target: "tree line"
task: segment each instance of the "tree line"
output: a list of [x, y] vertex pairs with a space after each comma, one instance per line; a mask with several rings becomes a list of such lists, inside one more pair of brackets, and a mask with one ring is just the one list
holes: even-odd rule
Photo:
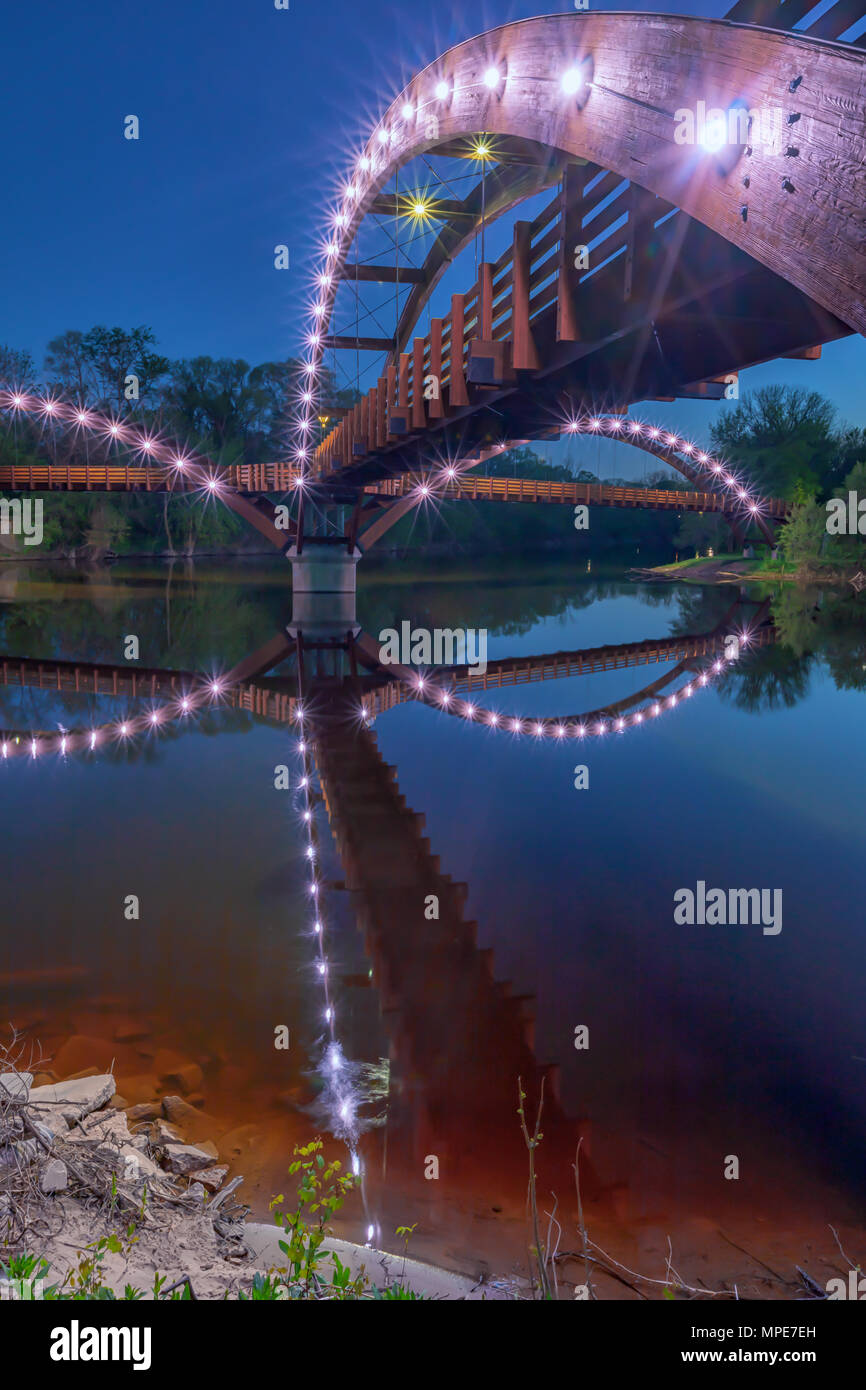
[[[295, 358], [252, 365], [240, 358], [216, 358], [206, 355], [174, 360], [159, 352], [155, 333], [146, 325], [127, 329], [97, 325], [87, 331], [69, 330], [50, 340], [40, 369], [28, 351], [0, 344], [0, 383], [61, 396], [91, 408], [132, 420], [227, 465], [237, 461], [256, 463], [286, 457], [288, 420], [302, 383], [302, 363]], [[135, 494], [122, 498], [54, 493], [46, 512], [45, 545], [48, 549], [97, 556], [108, 551], [146, 552], [157, 549], [189, 554], [201, 548], [232, 549], [243, 547], [247, 529], [224, 509], [184, 494], [169, 498]], [[70, 430], [47, 436], [33, 420], [18, 418], [0, 434], [0, 461], [27, 464], [46, 460], [63, 465], [85, 462], [97, 446], [85, 434]], [[356, 393], [338, 390], [330, 372], [321, 374], [323, 398], [336, 405], [352, 404]]]
[[[49, 342], [40, 370], [28, 351], [0, 345], [0, 383], [50, 392], [146, 425], [223, 463], [268, 461], [286, 456], [289, 415], [303, 384], [301, 360], [294, 358], [251, 365], [243, 359], [202, 355], [174, 360], [162, 354], [150, 327], [120, 328], [97, 325], [86, 331], [68, 330]], [[827, 536], [826, 501], [857, 489], [866, 498], [866, 430], [839, 422], [834, 405], [818, 392], [776, 384], [748, 394], [735, 407], [721, 411], [710, 428], [712, 448], [743, 474], [757, 492], [792, 502], [792, 515], [780, 538], [786, 558], [796, 563], [850, 563], [863, 551], [861, 538]], [[190, 553], [205, 543], [218, 550], [243, 546], [244, 526], [224, 510], [187, 496], [159, 498], [137, 494], [122, 498], [53, 494], [46, 538], [48, 547], [98, 554], [108, 549], [146, 551], [157, 548]], [[84, 461], [93, 444], [74, 430], [49, 438], [34, 421], [19, 419], [0, 435], [0, 461], [73, 463]], [[690, 513], [652, 526], [653, 538], [685, 550], [725, 549], [728, 542], [725, 524], [718, 515]], [[484, 470], [491, 475], [600, 481], [568, 454], [563, 464], [549, 464], [524, 445], [488, 462]], [[330, 405], [349, 406], [359, 397], [353, 389], [339, 390], [331, 372], [321, 373], [321, 399]], [[617, 539], [649, 540], [645, 525], [621, 515], [616, 530]], [[645, 478], [643, 486], [689, 488], [687, 480], [658, 468]], [[536, 529], [525, 516], [521, 529], [527, 545], [532, 543]], [[401, 541], [418, 543], [418, 528], [406, 524]], [[501, 524], [494, 519], [506, 504], [489, 504], [493, 532]], [[455, 533], [447, 524], [437, 541]], [[551, 542], [549, 527], [542, 526], [545, 542]]]

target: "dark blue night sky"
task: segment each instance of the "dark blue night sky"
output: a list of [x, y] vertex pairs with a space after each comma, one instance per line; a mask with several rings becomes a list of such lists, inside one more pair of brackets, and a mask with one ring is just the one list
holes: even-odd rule
[[[149, 324], [167, 356], [241, 356], [252, 362], [284, 357], [300, 349], [303, 313], [324, 206], [360, 137], [408, 77], [451, 45], [491, 26], [548, 11], [546, 4], [488, 0], [480, 6], [292, 1], [290, 11], [276, 10], [272, 0], [156, 0], [142, 8], [94, 0], [83, 7], [51, 1], [6, 9], [0, 117], [6, 154], [0, 342], [30, 349], [40, 364], [47, 340], [72, 326]], [[823, 390], [850, 422], [866, 423], [860, 383], [866, 364], [863, 340], [852, 338], [826, 348], [821, 363], [775, 363], [743, 374], [744, 388], [782, 379]], [[709, 425], [711, 406], [658, 407], [699, 433]], [[728, 0], [670, 0], [665, 11], [722, 15]], [[288, 244], [293, 265], [286, 273], [273, 269], [273, 247]], [[123, 139], [123, 117], [134, 112], [142, 122], [139, 142]]]

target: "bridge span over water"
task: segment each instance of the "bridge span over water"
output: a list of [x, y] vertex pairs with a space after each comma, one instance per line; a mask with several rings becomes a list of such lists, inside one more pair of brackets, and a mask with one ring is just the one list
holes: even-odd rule
[[[338, 196], [324, 212], [307, 344], [286, 459], [224, 467], [140, 424], [13, 387], [0, 397], [0, 411], [81, 437], [81, 461], [1, 470], [0, 485], [11, 490], [167, 490], [212, 493], [294, 559], [311, 543], [342, 548], [353, 561], [413, 509], [475, 500], [668, 508], [720, 513], [738, 543], [754, 536], [772, 545], [787, 505], [761, 493], [728, 462], [633, 411], [636, 402], [720, 398], [744, 368], [779, 357], [817, 358], [823, 344], [866, 329], [866, 59], [861, 35], [862, 0], [839, 0], [814, 21], [804, 0], [738, 0], [724, 21], [651, 14], [575, 12], [506, 24], [450, 49], [407, 83], [350, 153]], [[687, 485], [675, 491], [476, 476], [474, 470], [517, 443], [579, 434], [634, 444], [680, 472]], [[329, 379], [354, 391], [355, 404], [338, 407], [326, 392]], [[472, 185], [458, 197], [448, 171], [457, 166]], [[445, 277], [472, 271], [449, 297]]]

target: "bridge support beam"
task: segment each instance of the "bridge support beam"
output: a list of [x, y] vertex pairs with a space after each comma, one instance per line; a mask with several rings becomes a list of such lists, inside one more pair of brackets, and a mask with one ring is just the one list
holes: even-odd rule
[[293, 600], [292, 620], [288, 630], [292, 637], [303, 636], [305, 644], [344, 641], [349, 631], [354, 635], [359, 629], [356, 618], [356, 566], [362, 552], [355, 547], [350, 554], [341, 546], [306, 538], [301, 555], [294, 546], [288, 553], [292, 566]]

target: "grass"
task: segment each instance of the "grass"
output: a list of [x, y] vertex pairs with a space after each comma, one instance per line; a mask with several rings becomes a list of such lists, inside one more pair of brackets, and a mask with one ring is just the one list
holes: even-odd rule
[[700, 556], [669, 564], [655, 567], [655, 572], [666, 575], [685, 574], [690, 570], [704, 566], [711, 565], [721, 568], [734, 563], [741, 565], [742, 569], [738, 572], [741, 577], [756, 580], [767, 578], [794, 578], [799, 567], [781, 558], [774, 559], [767, 555], [760, 555], [751, 559], [744, 559], [741, 551], [718, 553], [712, 556]]
[[742, 561], [743, 557], [740, 551], [717, 554], [712, 556], [698, 556], [671, 564], [656, 567], [665, 572], [684, 570], [708, 564], [721, 564]]

